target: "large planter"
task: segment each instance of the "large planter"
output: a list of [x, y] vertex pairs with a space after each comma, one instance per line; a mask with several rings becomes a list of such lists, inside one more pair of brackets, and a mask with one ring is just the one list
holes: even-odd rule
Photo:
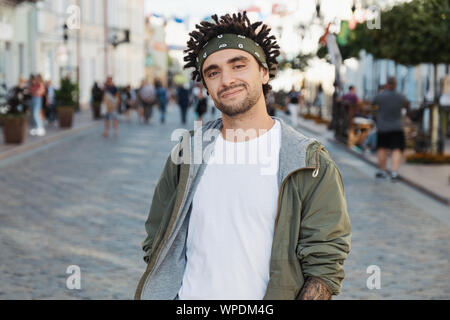
[[2, 117], [3, 129], [4, 143], [9, 143], [20, 144], [24, 142], [26, 136], [27, 122], [27, 118], [25, 115], [21, 115], [15, 116], [7, 115]]
[[60, 128], [71, 128], [73, 120], [74, 108], [70, 107], [61, 106], [57, 108], [58, 120]]

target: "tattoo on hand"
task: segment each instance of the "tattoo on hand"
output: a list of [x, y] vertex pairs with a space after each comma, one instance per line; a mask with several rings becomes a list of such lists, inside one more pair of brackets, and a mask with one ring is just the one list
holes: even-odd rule
[[332, 295], [332, 294], [326, 286], [320, 281], [314, 278], [308, 278], [305, 283], [300, 293], [299, 298], [301, 300], [330, 300]]

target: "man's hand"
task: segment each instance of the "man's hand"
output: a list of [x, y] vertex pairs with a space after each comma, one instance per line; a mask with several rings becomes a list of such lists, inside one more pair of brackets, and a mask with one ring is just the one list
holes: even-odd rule
[[330, 300], [332, 295], [332, 294], [326, 285], [321, 282], [321, 281], [314, 278], [307, 278], [307, 279], [299, 295], [298, 299], [301, 300]]

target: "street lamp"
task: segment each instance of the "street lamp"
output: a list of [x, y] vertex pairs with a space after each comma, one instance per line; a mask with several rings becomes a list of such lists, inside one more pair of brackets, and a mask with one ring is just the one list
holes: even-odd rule
[[123, 43], [130, 43], [130, 31], [129, 29], [126, 29], [122, 30], [123, 34], [123, 38], [120, 40], [119, 41], [117, 33], [114, 33], [112, 37], [110, 42], [113, 47], [115, 48], [119, 45]]
[[[113, 30], [113, 34], [111, 38], [107, 40], [113, 47], [113, 49], [116, 49], [120, 44], [129, 43], [130, 43], [130, 30], [128, 29], [124, 29], [120, 30], [115, 28], [115, 30]], [[113, 68], [112, 72], [114, 75], [115, 71], [115, 65], [113, 62]], [[122, 33], [122, 37], [120, 40], [118, 34], [120, 32]], [[113, 52], [114, 56], [115, 54], [115, 50]]]

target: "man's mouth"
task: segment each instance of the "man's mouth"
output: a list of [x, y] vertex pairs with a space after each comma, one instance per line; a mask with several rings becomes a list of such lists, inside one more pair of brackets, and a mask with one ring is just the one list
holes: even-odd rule
[[227, 90], [227, 91], [221, 94], [221, 98], [230, 98], [236, 95], [245, 89], [243, 86], [239, 86], [239, 87]]

